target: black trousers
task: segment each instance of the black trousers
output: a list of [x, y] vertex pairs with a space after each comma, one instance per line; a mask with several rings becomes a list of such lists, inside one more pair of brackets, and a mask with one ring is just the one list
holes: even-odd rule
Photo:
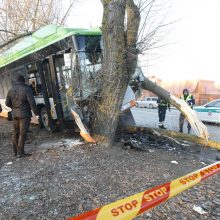
[[[182, 113], [180, 113], [179, 122], [179, 127], [180, 131], [183, 131], [183, 128], [185, 117]], [[187, 121], [188, 122], [187, 126], [188, 130], [189, 133], [191, 129], [191, 126], [189, 122]]]
[[13, 136], [13, 151], [15, 155], [20, 155], [24, 154], [24, 147], [28, 131], [30, 124], [31, 118], [14, 118], [13, 123], [14, 127]]
[[159, 125], [162, 125], [165, 120], [166, 113], [167, 107], [163, 106], [159, 106], [158, 109], [159, 123]]

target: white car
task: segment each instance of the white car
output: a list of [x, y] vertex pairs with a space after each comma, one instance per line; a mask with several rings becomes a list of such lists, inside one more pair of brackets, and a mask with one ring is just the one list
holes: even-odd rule
[[158, 103], [157, 102], [158, 98], [156, 97], [146, 97], [142, 100], [136, 101], [136, 107], [143, 108], [149, 108], [153, 109], [151, 108], [156, 108], [158, 107]]
[[194, 107], [194, 109], [197, 113], [201, 121], [207, 122], [220, 123], [220, 99], [219, 99], [208, 103], [202, 106]]

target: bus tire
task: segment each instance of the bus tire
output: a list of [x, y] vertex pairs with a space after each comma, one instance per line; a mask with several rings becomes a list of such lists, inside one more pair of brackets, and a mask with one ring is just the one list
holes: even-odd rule
[[39, 120], [40, 118], [40, 123], [41, 127], [46, 129], [47, 131], [51, 131], [51, 128], [49, 123], [49, 119], [46, 109], [46, 107], [42, 107], [40, 110], [40, 115]]

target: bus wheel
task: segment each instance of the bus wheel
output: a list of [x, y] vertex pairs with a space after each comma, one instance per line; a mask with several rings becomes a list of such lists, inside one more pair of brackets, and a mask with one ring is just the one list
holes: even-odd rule
[[51, 128], [49, 122], [49, 118], [45, 107], [42, 107], [40, 111], [40, 122], [43, 128], [44, 127], [47, 131], [51, 131]]

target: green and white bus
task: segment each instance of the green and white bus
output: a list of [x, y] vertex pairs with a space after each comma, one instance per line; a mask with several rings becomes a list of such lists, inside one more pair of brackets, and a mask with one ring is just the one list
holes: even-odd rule
[[[96, 78], [101, 69], [102, 49], [101, 32], [99, 28], [91, 29], [82, 29], [64, 28], [53, 25], [49, 25], [40, 29], [31, 35], [26, 37], [6, 51], [0, 54], [0, 100], [3, 110], [0, 116], [7, 116], [7, 112], [11, 110], [5, 106], [5, 101], [8, 90], [12, 87], [13, 79], [16, 74], [20, 74], [24, 75], [27, 84], [32, 88], [38, 108], [40, 112], [40, 125], [44, 127], [48, 130], [54, 130], [58, 128], [62, 130], [69, 127], [74, 127], [76, 124], [71, 114], [71, 108], [83, 119], [89, 121], [88, 101], [92, 95], [97, 93], [99, 80]], [[129, 107], [130, 101], [135, 98], [130, 87], [128, 88], [125, 97], [123, 109]], [[32, 122], [38, 123], [38, 120], [34, 121], [34, 116]]]
[[31, 35], [26, 37], [9, 49], [0, 54], [0, 100], [3, 110], [0, 116], [7, 116], [7, 112], [11, 110], [5, 106], [5, 101], [7, 93], [13, 83], [13, 79], [16, 74], [20, 74], [24, 75], [27, 84], [32, 88], [37, 105], [40, 111], [40, 123], [48, 130], [53, 130], [57, 126], [62, 130], [66, 127], [73, 125], [73, 119], [70, 113], [70, 107], [82, 108], [82, 102], [97, 91], [97, 80], [95, 79], [96, 73], [101, 69], [101, 32], [99, 28], [93, 29], [83, 29], [63, 28], [53, 25], [49, 25], [40, 29]]

